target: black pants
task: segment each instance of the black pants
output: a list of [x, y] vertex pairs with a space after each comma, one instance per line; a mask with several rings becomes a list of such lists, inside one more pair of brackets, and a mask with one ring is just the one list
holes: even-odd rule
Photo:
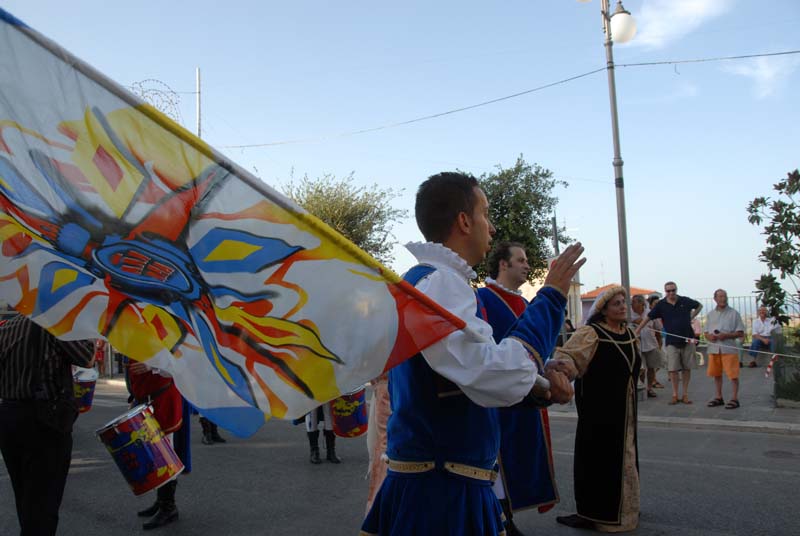
[[17, 513], [21, 529], [20, 536], [55, 536], [59, 518], [58, 514], [71, 461], [72, 447], [72, 435], [57, 432], [37, 422], [32, 403], [4, 401], [0, 405], [0, 447], [11, 481], [15, 497]]

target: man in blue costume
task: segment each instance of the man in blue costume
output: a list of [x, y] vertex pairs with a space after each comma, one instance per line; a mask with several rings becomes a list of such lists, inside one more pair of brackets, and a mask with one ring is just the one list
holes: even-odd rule
[[[536, 507], [542, 513], [552, 508], [559, 500], [555, 483], [548, 414], [546, 408], [521, 404], [508, 408], [501, 408], [499, 412], [501, 435], [499, 463], [500, 471], [493, 487], [506, 515], [506, 536], [524, 536], [513, 522], [513, 512]], [[485, 281], [485, 287], [478, 289], [478, 295], [486, 310], [487, 320], [492, 327], [494, 340], [500, 343], [529, 305], [518, 289], [527, 279], [530, 271], [524, 245], [514, 242], [502, 242], [493, 249], [488, 261], [488, 276]], [[537, 358], [537, 369], [539, 373], [545, 372], [544, 363]]]
[[419, 228], [428, 242], [406, 245], [420, 262], [406, 274], [406, 280], [464, 321], [467, 327], [451, 334], [390, 371], [389, 386], [393, 413], [388, 423], [388, 474], [363, 524], [361, 534], [387, 536], [410, 535], [504, 535], [502, 509], [492, 489], [500, 441], [500, 428], [497, 408], [516, 404], [528, 397], [566, 404], [574, 392], [565, 376], [554, 368], [547, 368], [543, 377], [537, 373], [536, 356], [550, 355], [561, 325], [570, 281], [585, 260], [578, 260], [584, 249], [578, 244], [569, 247], [553, 264], [540, 293], [499, 345], [492, 338], [492, 327], [476, 315], [483, 311], [469, 282], [476, 275], [472, 269], [488, 253], [494, 228], [489, 220], [489, 203], [474, 177], [461, 173], [442, 173], [426, 179], [417, 192], [415, 214]]

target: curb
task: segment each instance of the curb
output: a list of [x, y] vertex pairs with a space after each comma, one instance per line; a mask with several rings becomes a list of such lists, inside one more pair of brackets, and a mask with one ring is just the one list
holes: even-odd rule
[[[718, 419], [667, 417], [644, 416], [640, 415], [638, 420], [639, 424], [668, 427], [677, 427], [697, 429], [710, 429], [734, 431], [756, 432], [785, 435], [800, 435], [800, 424], [771, 422], [722, 420]], [[577, 419], [577, 412], [552, 412], [548, 412], [549, 418]]]

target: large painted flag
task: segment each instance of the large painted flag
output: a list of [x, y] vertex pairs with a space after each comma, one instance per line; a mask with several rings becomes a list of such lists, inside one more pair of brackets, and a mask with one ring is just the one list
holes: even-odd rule
[[207, 417], [243, 437], [256, 431], [270, 416], [293, 419], [367, 381], [464, 325], [310, 214], [227, 159], [163, 115], [0, 8], [0, 298], [62, 339], [106, 338], [121, 353], [172, 373], [182, 394]]

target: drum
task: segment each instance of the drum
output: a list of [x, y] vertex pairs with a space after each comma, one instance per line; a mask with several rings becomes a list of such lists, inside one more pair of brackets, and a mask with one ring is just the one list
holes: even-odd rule
[[80, 413], [85, 413], [91, 409], [95, 390], [96, 382], [98, 375], [97, 371], [91, 368], [73, 367], [73, 389]]
[[175, 478], [184, 470], [184, 466], [165, 437], [149, 406], [140, 405], [96, 431], [98, 438], [103, 442], [136, 496], [157, 488]]
[[347, 438], [358, 437], [366, 432], [368, 423], [367, 407], [366, 402], [365, 390], [363, 387], [344, 395], [330, 402], [329, 401], [333, 423], [333, 431], [337, 436]]

